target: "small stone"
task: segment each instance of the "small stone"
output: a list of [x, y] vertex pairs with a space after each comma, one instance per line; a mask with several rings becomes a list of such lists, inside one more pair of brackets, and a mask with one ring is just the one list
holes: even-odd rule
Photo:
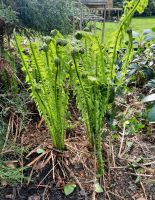
[[82, 196], [86, 196], [86, 192], [83, 190], [81, 190], [80, 193]]
[[8, 183], [7, 181], [2, 179], [0, 182], [1, 185], [5, 187], [6, 185], [7, 187]]
[[7, 199], [14, 199], [14, 195], [13, 194], [10, 194], [5, 196]]

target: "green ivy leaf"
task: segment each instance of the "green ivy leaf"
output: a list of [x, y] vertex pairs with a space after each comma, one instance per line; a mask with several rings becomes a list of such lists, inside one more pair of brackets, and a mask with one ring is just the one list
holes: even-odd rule
[[127, 141], [126, 144], [128, 148], [131, 148], [133, 144], [133, 142], [129, 141]]
[[151, 122], [155, 122], [155, 105], [154, 105], [148, 114], [148, 120]]
[[98, 79], [97, 78], [92, 76], [88, 76], [88, 80], [93, 81], [91, 82], [96, 82]]
[[144, 29], [143, 31], [143, 35], [146, 35], [152, 33], [152, 30], [150, 29]]
[[39, 148], [39, 150], [38, 148], [36, 152], [39, 154], [41, 154], [45, 152], [45, 150], [41, 148]]
[[139, 38], [140, 36], [140, 34], [138, 32], [132, 31], [132, 34], [133, 38]]
[[136, 181], [135, 179], [135, 183], [139, 183], [141, 179], [140, 176], [137, 176]]
[[95, 191], [96, 193], [100, 193], [104, 192], [103, 189], [99, 183], [97, 182], [95, 185]]
[[149, 47], [151, 47], [151, 49], [155, 50], [155, 44], [153, 44]]
[[153, 35], [146, 35], [144, 39], [146, 40], [144, 41], [150, 42], [150, 41], [155, 39], [155, 36]]
[[151, 95], [146, 96], [143, 100], [144, 103], [148, 102], [155, 101], [155, 94], [151, 94]]
[[67, 196], [72, 193], [73, 193], [74, 189], [75, 191], [76, 185], [74, 184], [68, 184], [64, 186], [64, 192], [66, 196]]
[[155, 27], [154, 28], [153, 26], [152, 31], [155, 32]]

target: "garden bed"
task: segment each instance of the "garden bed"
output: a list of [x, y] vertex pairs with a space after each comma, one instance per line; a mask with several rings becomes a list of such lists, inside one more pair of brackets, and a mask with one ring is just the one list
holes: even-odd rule
[[[95, 166], [93, 153], [90, 149], [86, 137], [85, 129], [81, 122], [77, 121], [75, 116], [73, 116], [72, 125], [72, 130], [68, 133], [68, 137], [65, 142], [67, 151], [63, 152], [60, 152], [53, 148], [48, 130], [45, 125], [43, 120], [38, 115], [34, 109], [33, 111], [34, 115], [29, 118], [25, 127], [17, 138], [17, 145], [24, 148], [22, 149], [28, 149], [28, 153], [24, 152], [15, 156], [15, 153], [7, 152], [6, 148], [3, 154], [3, 158], [7, 158], [8, 162], [13, 164], [13, 167], [26, 166], [30, 166], [24, 171], [24, 175], [28, 178], [15, 186], [11, 186], [8, 182], [4, 183], [4, 186], [0, 188], [1, 194], [1, 200], [18, 199], [30, 200], [51, 199], [59, 200], [68, 199], [73, 199], [80, 200], [86, 199], [91, 200], [94, 192], [93, 184], [95, 180]], [[107, 136], [104, 141], [103, 146], [104, 151], [103, 154], [105, 162], [105, 173], [100, 182], [104, 189], [104, 194], [97, 194], [97, 199], [107, 199], [115, 200], [123, 199], [127, 200], [134, 199], [155, 199], [155, 184], [154, 180], [155, 174], [155, 164], [154, 160], [155, 156], [155, 149], [154, 145], [155, 137], [154, 132], [148, 137], [146, 130], [144, 128], [141, 134], [139, 134], [126, 136], [123, 145], [120, 158], [119, 153], [122, 138], [121, 135], [116, 139], [112, 139], [112, 137]], [[63, 189], [66, 184], [71, 184], [73, 183], [77, 185], [77, 186], [74, 192], [68, 196], [65, 196]], [[130, 98], [130, 109], [140, 112], [143, 108], [137, 105], [137, 98]], [[152, 125], [149, 126], [154, 130]], [[129, 100], [129, 96], [125, 99]], [[77, 114], [77, 111], [72, 112]], [[10, 140], [13, 140], [12, 135]]]

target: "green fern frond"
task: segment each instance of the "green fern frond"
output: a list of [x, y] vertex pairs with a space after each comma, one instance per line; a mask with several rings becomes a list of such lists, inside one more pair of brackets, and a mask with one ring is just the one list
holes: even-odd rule
[[[126, 75], [126, 69], [129, 63], [133, 56], [132, 39], [132, 33], [129, 29], [131, 21], [133, 14], [137, 11], [143, 11], [147, 4], [147, 0], [133, 0], [129, 1], [126, 1], [126, 5], [124, 10], [124, 14], [120, 22], [120, 24], [109, 45], [103, 46], [95, 35], [84, 32], [76, 33], [75, 38], [76, 48], [73, 48], [72, 52], [72, 56], [76, 74], [72, 73], [73, 78], [72, 78], [78, 107], [82, 114], [83, 120], [86, 126], [88, 135], [89, 142], [94, 149], [97, 157], [98, 172], [100, 175], [103, 174], [102, 142], [102, 133], [104, 125], [105, 120], [105, 116], [108, 111], [110, 103], [114, 103], [114, 97], [110, 98], [122, 84]], [[127, 33], [128, 31], [128, 44], [127, 49], [122, 57], [123, 65], [120, 71], [120, 80], [116, 81], [116, 74], [117, 72], [115, 62], [117, 59], [117, 52], [120, 52], [123, 47], [123, 39]]]
[[[63, 150], [65, 147], [64, 141], [66, 124], [66, 114], [68, 103], [68, 91], [69, 79], [66, 79], [66, 75], [68, 67], [68, 63], [69, 59], [67, 53], [69, 47], [61, 46], [57, 47], [57, 41], [56, 37], [51, 39], [51, 43], [44, 47], [44, 49], [40, 49], [41, 42], [37, 41], [33, 41], [32, 42], [30, 38], [27, 47], [29, 54], [27, 55], [24, 54], [24, 49], [21, 44], [21, 40], [19, 36], [15, 36], [16, 42], [17, 47], [20, 55], [23, 66], [23, 71], [26, 72], [26, 80], [30, 87], [31, 92], [31, 96], [34, 100], [37, 106], [40, 113], [43, 117], [49, 129], [54, 147]], [[59, 67], [55, 62], [59, 55]], [[58, 32], [59, 37], [64, 38]]]

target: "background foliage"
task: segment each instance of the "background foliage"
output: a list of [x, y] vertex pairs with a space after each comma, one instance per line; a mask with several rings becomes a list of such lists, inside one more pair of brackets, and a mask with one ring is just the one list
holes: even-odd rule
[[[2, 0], [0, 3], [0, 17], [4, 17], [4, 14], [6, 20], [16, 21], [16, 13], [19, 20], [20, 24], [21, 25], [34, 29], [38, 31], [43, 32], [48, 34], [49, 33], [51, 29], [58, 29], [61, 33], [66, 34], [70, 32], [72, 27], [72, 2], [76, 1], [74, 0], [43, 0], [45, 1], [37, 0]], [[147, 15], [147, 16], [155, 14], [155, 2], [154, 0], [150, 0], [148, 6], [143, 15]], [[123, 0], [114, 0], [114, 3], [115, 7], [122, 7], [123, 5]], [[7, 8], [7, 10], [1, 9], [1, 8], [3, 4], [3, 7]]]
[[[149, 0], [148, 6], [145, 10], [143, 14], [144, 16], [148, 16], [155, 15], [155, 1], [153, 0]], [[123, 2], [125, 1], [121, 0], [114, 0], [114, 5], [118, 7], [122, 7], [123, 6]]]
[[72, 11], [71, 10], [71, 4], [72, 0], [61, 0], [57, 1], [51, 0], [43, 0], [45, 1], [37, 0], [30, 0], [32, 1], [26, 0], [5, 0], [7, 1], [2, 1], [1, 4], [4, 3], [8, 6], [11, 6], [14, 11], [18, 12], [18, 16], [20, 23], [21, 24], [28, 27], [33, 29], [38, 30], [41, 32], [48, 33], [52, 29], [57, 29], [63, 33], [65, 34], [69, 32], [71, 28], [71, 23], [70, 16]]

